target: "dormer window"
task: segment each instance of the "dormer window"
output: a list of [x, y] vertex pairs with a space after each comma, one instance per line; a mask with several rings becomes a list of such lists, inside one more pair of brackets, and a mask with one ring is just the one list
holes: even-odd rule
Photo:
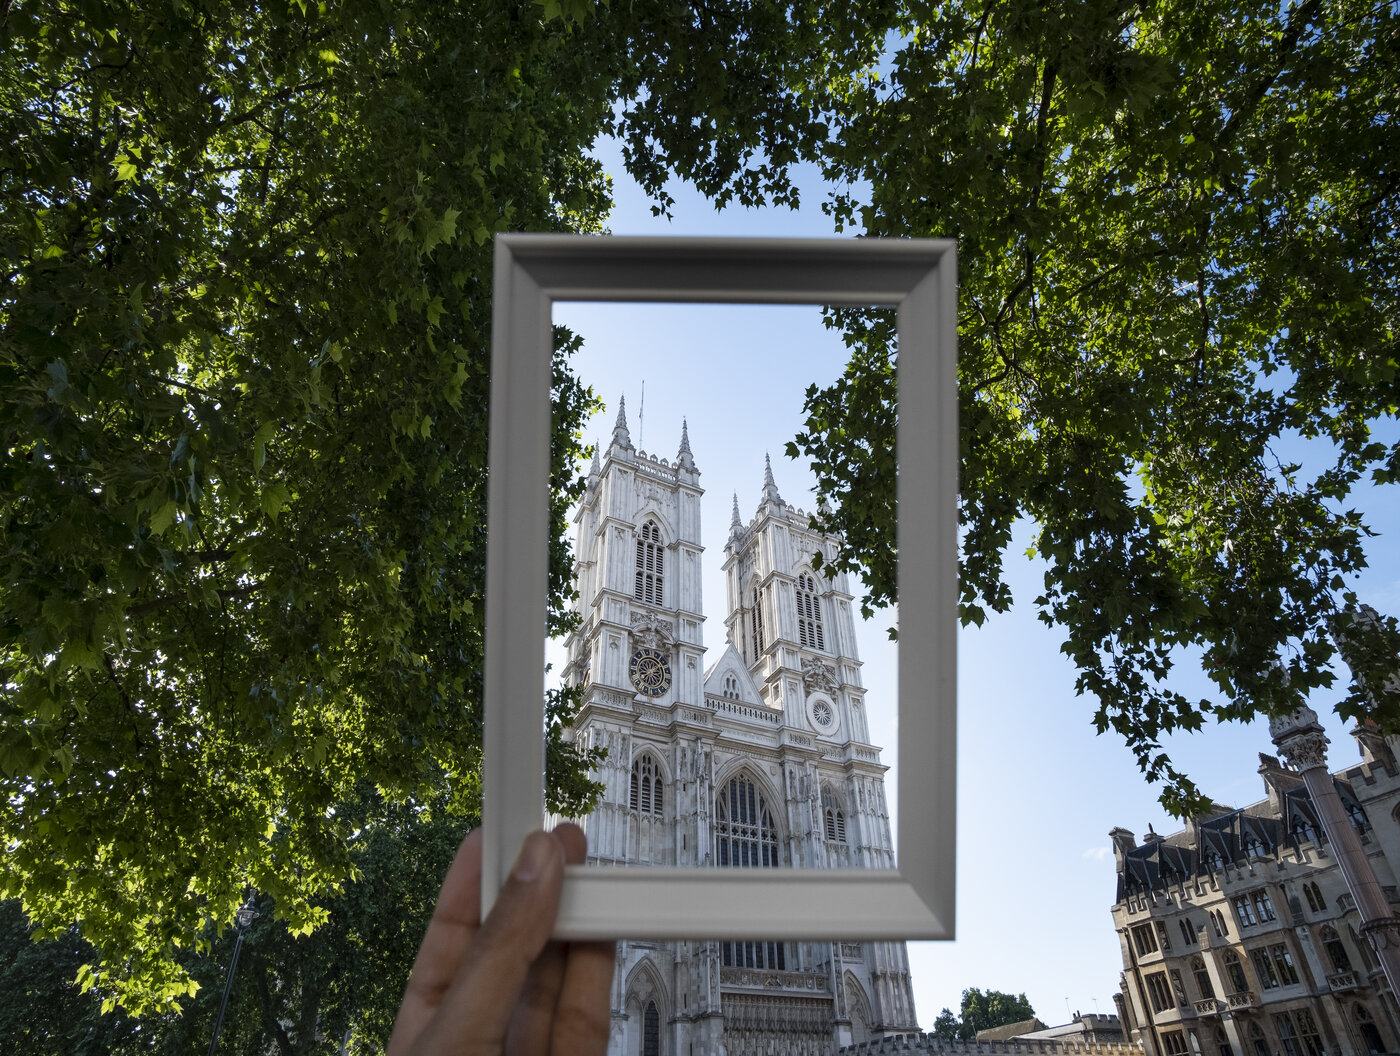
[[663, 589], [663, 567], [664, 555], [659, 527], [654, 520], [647, 520], [638, 532], [636, 544], [636, 565], [634, 589], [634, 598], [645, 603], [658, 606], [662, 605]]

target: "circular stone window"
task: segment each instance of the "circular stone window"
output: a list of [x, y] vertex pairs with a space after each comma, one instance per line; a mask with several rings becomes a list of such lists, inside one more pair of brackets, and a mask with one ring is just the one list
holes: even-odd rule
[[814, 694], [808, 698], [807, 707], [809, 722], [820, 734], [831, 734], [837, 729], [838, 723], [836, 708], [834, 702], [828, 697], [822, 694]]

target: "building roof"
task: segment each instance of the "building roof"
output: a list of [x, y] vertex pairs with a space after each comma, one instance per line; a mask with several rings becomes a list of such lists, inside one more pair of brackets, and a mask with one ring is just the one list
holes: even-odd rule
[[[1150, 831], [1141, 845], [1126, 846], [1132, 834], [1120, 829], [1113, 830], [1118, 860], [1118, 901], [1152, 890], [1163, 890], [1195, 878], [1207, 878], [1228, 864], [1260, 858], [1276, 858], [1282, 848], [1298, 849], [1301, 843], [1327, 838], [1324, 827], [1300, 774], [1272, 756], [1261, 753], [1260, 771], [1271, 796], [1238, 810], [1217, 805], [1191, 821], [1184, 830], [1164, 837]], [[1363, 833], [1371, 826], [1348, 780], [1332, 775], [1344, 808]]]

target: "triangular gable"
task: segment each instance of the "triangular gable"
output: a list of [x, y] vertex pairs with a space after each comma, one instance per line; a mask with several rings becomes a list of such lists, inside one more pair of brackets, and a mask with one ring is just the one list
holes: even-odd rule
[[709, 695], [738, 700], [756, 706], [766, 706], [747, 668], [732, 642], [727, 640], [725, 648], [716, 662], [705, 671], [704, 692]]

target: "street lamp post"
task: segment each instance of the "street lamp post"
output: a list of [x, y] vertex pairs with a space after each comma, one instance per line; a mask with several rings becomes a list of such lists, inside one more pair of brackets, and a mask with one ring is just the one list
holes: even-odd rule
[[1346, 813], [1326, 765], [1326, 748], [1329, 742], [1313, 709], [1303, 706], [1282, 717], [1270, 720], [1270, 736], [1280, 752], [1300, 773], [1332, 846], [1339, 867], [1362, 918], [1361, 932], [1374, 951], [1383, 969], [1392, 994], [1400, 995], [1400, 924], [1394, 916], [1362, 846], [1358, 835]]
[[224, 991], [215, 1023], [208, 1054], [214, 1056], [220, 1031], [226, 1008], [230, 995], [240, 950], [246, 934], [252, 923], [259, 915], [252, 905], [254, 896], [251, 892], [246, 901], [236, 912], [236, 920], [237, 936]]

